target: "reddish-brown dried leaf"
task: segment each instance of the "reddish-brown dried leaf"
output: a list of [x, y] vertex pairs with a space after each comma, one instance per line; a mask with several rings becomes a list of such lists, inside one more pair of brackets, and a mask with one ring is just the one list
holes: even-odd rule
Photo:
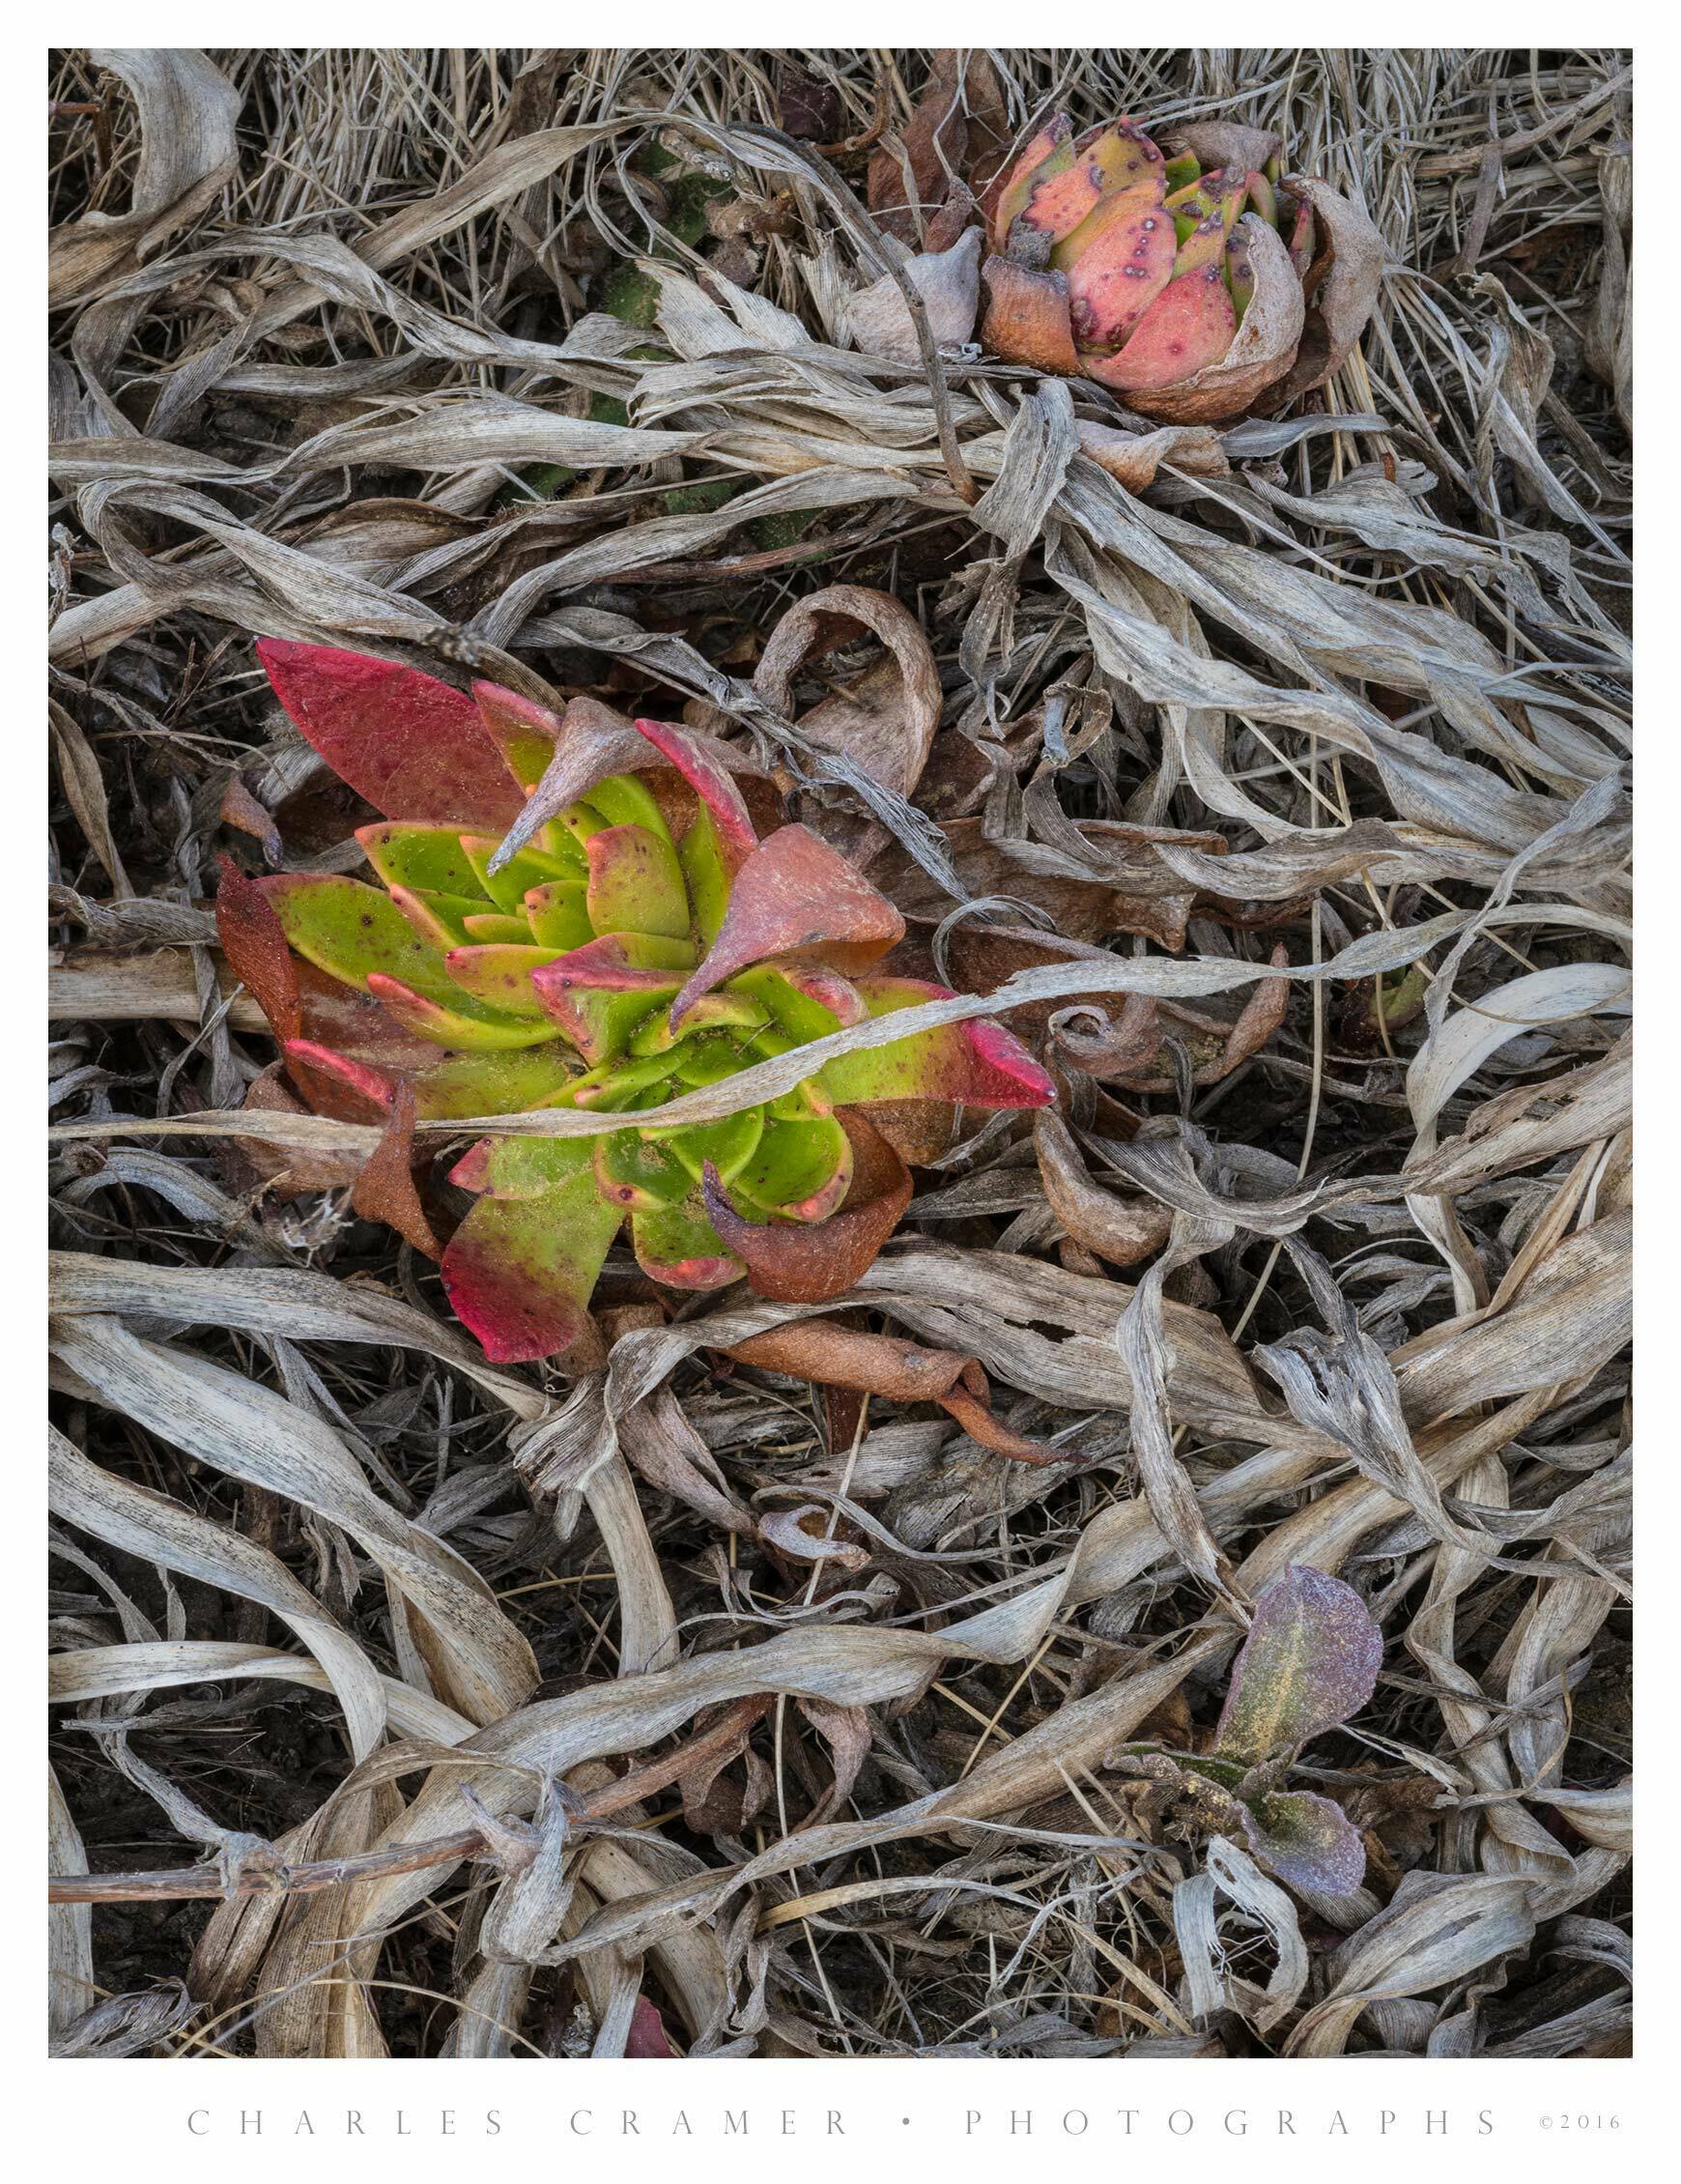
[[405, 1083], [395, 1086], [386, 1130], [358, 1175], [352, 1195], [353, 1207], [363, 1219], [385, 1223], [430, 1259], [439, 1260], [443, 1252], [421, 1203], [414, 1177], [414, 1100], [412, 1087]]
[[1068, 288], [1065, 275], [1048, 270], [1035, 271], [997, 254], [986, 260], [982, 271], [984, 303], [980, 335], [983, 345], [999, 358], [1063, 376], [1076, 376], [1082, 369], [1070, 328]]
[[874, 780], [907, 797], [920, 781], [942, 708], [942, 687], [932, 650], [919, 621], [900, 602], [877, 589], [845, 584], [828, 587], [797, 602], [781, 618], [767, 642], [754, 676], [755, 688], [768, 704], [791, 719], [795, 674], [809, 660], [866, 630], [878, 640], [888, 656], [843, 691], [832, 693], [798, 720], [801, 733], [821, 749], [842, 752]]
[[705, 1169], [704, 1193], [707, 1213], [722, 1241], [747, 1268], [751, 1284], [758, 1294], [779, 1302], [822, 1303], [854, 1286], [896, 1228], [911, 1196], [912, 1179], [900, 1158], [856, 1110], [841, 1109], [839, 1117], [853, 1146], [854, 1169], [851, 1191], [840, 1210], [821, 1224], [751, 1222], [738, 1216], [712, 1165]]
[[301, 1035], [302, 1010], [297, 964], [278, 916], [262, 886], [240, 872], [230, 858], [221, 858], [215, 910], [218, 936], [222, 951], [234, 972], [263, 1011], [276, 1039], [284, 1042]]

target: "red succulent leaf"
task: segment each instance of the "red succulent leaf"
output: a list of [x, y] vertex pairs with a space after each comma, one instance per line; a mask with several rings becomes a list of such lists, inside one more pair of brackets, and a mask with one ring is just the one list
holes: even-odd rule
[[220, 859], [215, 913], [220, 946], [233, 971], [263, 1011], [277, 1041], [299, 1038], [303, 1020], [297, 963], [278, 915], [261, 884], [242, 874], [230, 858]]
[[848, 974], [874, 962], [904, 935], [904, 920], [893, 905], [841, 855], [801, 824], [782, 827], [747, 858], [736, 876], [725, 921], [706, 958], [683, 987], [671, 1007], [671, 1023], [678, 1024], [692, 1002], [728, 978], [771, 956], [818, 954], [828, 966]]
[[499, 751], [482, 728], [477, 710], [470, 698], [434, 677], [386, 660], [330, 647], [269, 639], [258, 643], [258, 654], [287, 714], [335, 773], [387, 818], [501, 830], [518, 818], [524, 799]]
[[1186, 378], [1224, 358], [1238, 330], [1234, 303], [1223, 277], [1223, 244], [1219, 262], [1171, 280], [1146, 311], [1125, 347], [1115, 358], [1086, 361], [1089, 375], [1122, 390], [1155, 391]]
[[634, 725], [639, 733], [678, 772], [710, 810], [721, 841], [743, 859], [757, 846], [757, 837], [745, 800], [732, 776], [720, 762], [715, 750], [691, 731], [676, 725], [639, 718]]
[[397, 1082], [383, 1073], [315, 1041], [297, 1039], [282, 1042], [289, 1075], [314, 1112], [344, 1121], [384, 1124], [391, 1109]]
[[668, 2035], [661, 2013], [645, 1997], [639, 1994], [626, 2038], [625, 2053], [626, 2058], [674, 2058], [679, 2055]]
[[859, 1112], [842, 1109], [838, 1117], [853, 1148], [853, 1171], [850, 1191], [840, 1210], [815, 1225], [794, 1222], [755, 1223], [743, 1219], [735, 1210], [714, 1166], [706, 1164], [703, 1183], [706, 1210], [721, 1240], [747, 1267], [751, 1285], [760, 1295], [778, 1302], [823, 1303], [854, 1286], [896, 1228], [912, 1193], [912, 1177], [897, 1154]]
[[1175, 273], [1176, 244], [1173, 218], [1153, 200], [1129, 205], [1117, 198], [1104, 207], [1105, 218], [1088, 245], [1067, 269], [1069, 324], [1077, 341], [1093, 348], [1111, 348], [1126, 340], [1156, 297], [1165, 289]]
[[481, 1195], [456, 1230], [442, 1257], [442, 1276], [451, 1306], [495, 1364], [528, 1362], [567, 1349], [588, 1326], [587, 1306], [608, 1250], [623, 1220], [620, 1209], [602, 1203], [592, 1170], [585, 1165], [557, 1189], [530, 1196]]
[[531, 788], [539, 781], [552, 761], [561, 726], [560, 719], [548, 708], [499, 685], [475, 680], [470, 689], [481, 723], [502, 756], [503, 762], [523, 788]]
[[395, 1087], [386, 1130], [357, 1177], [352, 1193], [352, 1205], [360, 1217], [388, 1225], [427, 1257], [438, 1260], [443, 1252], [421, 1204], [413, 1174], [415, 1107], [413, 1088], [405, 1083]]

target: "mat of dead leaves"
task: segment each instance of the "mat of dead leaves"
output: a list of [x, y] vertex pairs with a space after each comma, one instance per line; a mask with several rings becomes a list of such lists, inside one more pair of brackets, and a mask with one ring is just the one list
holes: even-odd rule
[[[1629, 2026], [1629, 72], [1624, 54], [1477, 51], [708, 52], [70, 50], [52, 65], [51, 943], [51, 2029], [74, 2055], [1605, 2055]], [[625, 1258], [609, 1263], [596, 1370], [492, 1369], [447, 1315], [433, 1269], [349, 1208], [356, 1133], [262, 1104], [273, 1048], [214, 950], [214, 859], [354, 870], [357, 815], [272, 705], [251, 650], [261, 634], [346, 645], [551, 698], [580, 690], [741, 738], [898, 902], [935, 963], [1040, 1048], [1066, 1089], [1057, 1117], [970, 1119], [858, 1291], [822, 1318], [730, 1290], [672, 1314]], [[989, 362], [894, 273], [953, 189], [1050, 101], [1076, 120], [1232, 118], [1286, 131], [1295, 164], [1363, 195], [1389, 251], [1375, 322], [1334, 382], [1283, 419], [1153, 430], [1094, 387]], [[1386, 1649], [1373, 1702], [1299, 1770], [1363, 1831], [1367, 1878], [1353, 1897], [1281, 1890], [1127, 1764], [1129, 1739], [1204, 1747], [1255, 1594], [1292, 1562], [1340, 1573], [1369, 1603]], [[985, 1445], [992, 1420], [1054, 1459], [1027, 1464]]]

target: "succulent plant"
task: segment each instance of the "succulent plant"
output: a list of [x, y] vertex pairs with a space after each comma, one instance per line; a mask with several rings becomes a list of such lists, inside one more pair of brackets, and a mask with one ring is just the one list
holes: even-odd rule
[[1280, 137], [1239, 125], [1209, 123], [1176, 130], [1169, 155], [1127, 118], [1078, 133], [1061, 113], [1036, 127], [990, 185], [983, 202], [991, 252], [983, 273], [986, 300], [981, 338], [996, 355], [1057, 374], [1086, 376], [1114, 389], [1135, 411], [1172, 422], [1223, 422], [1256, 407], [1278, 408], [1329, 376], [1359, 336], [1375, 302], [1383, 247], [1363, 210], [1318, 179], [1283, 174]]
[[[282, 705], [329, 767], [385, 817], [356, 833], [379, 884], [330, 874], [224, 875], [216, 907], [224, 951], [279, 1038], [290, 1081], [316, 1112], [389, 1125], [356, 1198], [437, 1256], [452, 1306], [496, 1361], [529, 1360], [564, 1349], [579, 1336], [606, 1254], [625, 1221], [644, 1273], [676, 1289], [709, 1290], [743, 1277], [765, 1295], [817, 1303], [851, 1286], [895, 1227], [912, 1188], [903, 1159], [926, 1102], [1009, 1109], [1049, 1105], [1055, 1085], [1010, 1032], [985, 1020], [947, 1026], [829, 1060], [781, 1098], [684, 1129], [639, 1122], [638, 1115], [859, 1021], [948, 994], [947, 989], [877, 968], [906, 930], [896, 907], [833, 848], [802, 824], [780, 825], [760, 840], [741, 782], [755, 769], [719, 738], [665, 722], [629, 722], [590, 699], [575, 699], [562, 719], [508, 690], [479, 682], [472, 696], [388, 661], [302, 644], [265, 642], [258, 650]], [[487, 1135], [450, 1172], [476, 1200], [441, 1251], [410, 1172], [413, 1121], [479, 1117], [577, 1108], [625, 1117], [622, 1127], [590, 1136]]]
[[1332, 1896], [1348, 1895], [1360, 1886], [1366, 1870], [1364, 1843], [1338, 1804], [1322, 1795], [1285, 1787], [1300, 1747], [1351, 1719], [1372, 1697], [1383, 1655], [1382, 1634], [1360, 1596], [1343, 1582], [1307, 1566], [1291, 1565], [1261, 1592], [1245, 1640], [1237, 1656], [1210, 1750], [1193, 1754], [1158, 1745], [1123, 1747], [1123, 1764], [1186, 1795], [1203, 1825], [1223, 1832], [1241, 1831], [1256, 1856], [1289, 1885]]

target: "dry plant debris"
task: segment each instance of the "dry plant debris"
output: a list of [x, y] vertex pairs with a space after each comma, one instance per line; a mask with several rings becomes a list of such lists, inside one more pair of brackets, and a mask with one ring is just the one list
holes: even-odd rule
[[[60, 2053], [106, 2055], [1595, 2055], [1623, 2052], [1630, 2025], [1630, 65], [1617, 51], [70, 50], [52, 64], [52, 1265], [50, 2025]], [[678, 722], [894, 906], [915, 1033], [996, 1025], [1033, 1049], [1058, 1094], [1037, 1116], [903, 1102], [890, 1122], [922, 1168], [897, 1232], [839, 1297], [673, 1290], [610, 1248], [584, 1342], [560, 1364], [495, 1362], [453, 1322], [434, 1266], [356, 1186], [383, 1119], [310, 1110], [284, 1082], [260, 975], [217, 948], [217, 864], [355, 881], [373, 813], [272, 704], [256, 643], [361, 652], [526, 708]], [[984, 187], [1029, 125], [1061, 114], [1078, 136], [1125, 116], [1220, 163], [1258, 131], [1371, 219], [1383, 254], [1371, 319], [1317, 388], [1240, 418], [1143, 417], [1093, 378], [1003, 360], [977, 338]], [[474, 1138], [566, 1145], [598, 1117], [416, 1115], [385, 1189], [444, 1172]], [[694, 1129], [794, 1092], [803, 1050], [680, 1095]], [[819, 1041], [823, 1062], [883, 1047], [874, 1019]]]

